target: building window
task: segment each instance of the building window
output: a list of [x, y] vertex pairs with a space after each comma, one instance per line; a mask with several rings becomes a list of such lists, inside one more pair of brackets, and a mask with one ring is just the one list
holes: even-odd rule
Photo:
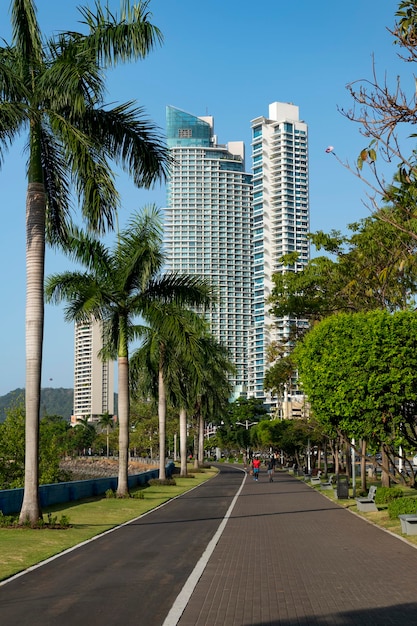
[[178, 137], [181, 138], [191, 138], [192, 136], [192, 130], [191, 128], [187, 128], [183, 129], [179, 128], [181, 129], [178, 129]]

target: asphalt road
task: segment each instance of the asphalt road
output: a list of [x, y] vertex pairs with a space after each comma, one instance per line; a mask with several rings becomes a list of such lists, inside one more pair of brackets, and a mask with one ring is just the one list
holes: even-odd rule
[[0, 587], [0, 625], [5, 626], [76, 626], [87, 623], [109, 626], [158, 626], [162, 624], [177, 596], [218, 528], [242, 482], [242, 471], [231, 467], [224, 467], [219, 475], [195, 489], [140, 518], [9, 582]]

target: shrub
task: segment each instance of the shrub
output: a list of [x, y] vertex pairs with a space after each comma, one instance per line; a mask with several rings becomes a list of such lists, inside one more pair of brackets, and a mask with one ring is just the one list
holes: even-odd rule
[[111, 498], [115, 498], [115, 492], [111, 489], [107, 489], [105, 493], [105, 497], [109, 499]]
[[393, 500], [399, 498], [403, 497], [403, 490], [398, 487], [378, 487], [375, 496], [375, 503], [378, 505], [387, 504]]
[[175, 486], [176, 484], [175, 480], [172, 478], [168, 478], [164, 479], [151, 479], [148, 481], [149, 485], [158, 487], [159, 486]]
[[1, 510], [0, 513], [0, 527], [4, 527], [17, 526], [18, 524], [18, 516], [16, 515], [4, 515]]
[[398, 515], [405, 514], [413, 514], [417, 513], [417, 498], [413, 497], [402, 497], [392, 500], [388, 505], [388, 513], [390, 518], [393, 519], [398, 517]]

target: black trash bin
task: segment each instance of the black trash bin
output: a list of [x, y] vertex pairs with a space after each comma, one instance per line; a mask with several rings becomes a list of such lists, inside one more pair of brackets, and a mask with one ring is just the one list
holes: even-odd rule
[[346, 475], [342, 474], [337, 476], [337, 498], [340, 499], [348, 499], [349, 497], [349, 477]]

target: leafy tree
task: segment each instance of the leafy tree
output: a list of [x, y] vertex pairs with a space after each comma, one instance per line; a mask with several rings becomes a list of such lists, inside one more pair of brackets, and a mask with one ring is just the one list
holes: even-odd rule
[[124, 2], [120, 18], [95, 3], [96, 14], [86, 7], [80, 9], [86, 34], [73, 31], [60, 33], [54, 37], [43, 38], [38, 24], [34, 0], [11, 0], [12, 43], [0, 47], [0, 160], [4, 157], [7, 148], [21, 133], [27, 133], [26, 271], [26, 424], [25, 489], [20, 521], [36, 522], [41, 515], [38, 491], [38, 467], [40, 393], [44, 315], [44, 265], [46, 241], [54, 245], [66, 240], [72, 189], [89, 228], [101, 233], [112, 225], [118, 202], [110, 160], [123, 167], [139, 186], [150, 186], [164, 173], [167, 153], [152, 125], [143, 116], [143, 111], [129, 103], [108, 107], [104, 106], [104, 70], [121, 62], [143, 58], [161, 39], [161, 32], [149, 22], [147, 4]]
[[[391, 314], [385, 311], [374, 311], [369, 313], [343, 314], [328, 317], [315, 326], [295, 349], [294, 354], [303, 386], [308, 396], [315, 416], [325, 429], [335, 430], [346, 439], [363, 439], [375, 446], [383, 446], [384, 450], [393, 449], [406, 439], [417, 446], [415, 410], [404, 411], [406, 407], [415, 407], [417, 400], [417, 354], [416, 350], [417, 318], [414, 312], [401, 311]], [[384, 467], [386, 479], [388, 476], [388, 468]]]
[[68, 450], [68, 433], [71, 428], [68, 422], [60, 416], [52, 415], [47, 415], [40, 420], [40, 481], [42, 484], [49, 483], [54, 483], [62, 480], [63, 475], [60, 469], [60, 461]]
[[158, 427], [158, 417], [156, 404], [150, 399], [140, 401], [133, 396], [132, 399], [130, 420], [131, 422], [131, 447], [135, 452], [136, 455], [153, 458], [154, 452], [159, 450]]
[[24, 435], [25, 429], [25, 424], [24, 405], [16, 403], [13, 407], [9, 409], [5, 420], [0, 426], [0, 483], [2, 489], [7, 489], [19, 487], [23, 486], [24, 470], [24, 445], [25, 439]]
[[325, 256], [312, 259], [303, 270], [296, 273], [274, 274], [274, 288], [270, 297], [273, 312], [275, 316], [291, 315], [304, 318], [312, 322], [338, 312], [355, 312], [379, 309], [395, 310], [408, 308], [413, 302], [413, 297], [417, 290], [417, 270], [416, 263], [417, 243], [415, 239], [406, 233], [401, 233], [390, 224], [371, 217], [349, 226], [352, 234], [348, 237], [334, 231], [327, 235], [321, 231], [309, 236], [318, 249], [322, 248], [334, 258]]
[[[24, 456], [25, 434], [25, 411], [23, 402], [19, 402], [8, 410], [6, 419], [0, 426], [0, 488], [4, 489], [22, 487], [24, 483]], [[59, 416], [46, 416], [40, 420], [40, 439], [39, 456], [40, 480], [41, 484], [57, 482], [63, 478], [60, 468], [60, 460], [67, 451], [67, 434], [70, 428], [68, 422]]]
[[264, 379], [264, 389], [271, 391], [273, 395], [282, 395], [285, 385], [291, 386], [292, 380], [295, 375], [295, 366], [293, 360], [290, 355], [279, 355], [279, 357], [274, 359], [273, 365], [266, 371]]
[[220, 441], [223, 446], [229, 449], [247, 449], [251, 446], [252, 440], [252, 429], [260, 420], [269, 418], [268, 413], [263, 404], [262, 400], [255, 398], [242, 398], [237, 399], [229, 405], [229, 410], [225, 415], [221, 425], [219, 427], [217, 433]]

